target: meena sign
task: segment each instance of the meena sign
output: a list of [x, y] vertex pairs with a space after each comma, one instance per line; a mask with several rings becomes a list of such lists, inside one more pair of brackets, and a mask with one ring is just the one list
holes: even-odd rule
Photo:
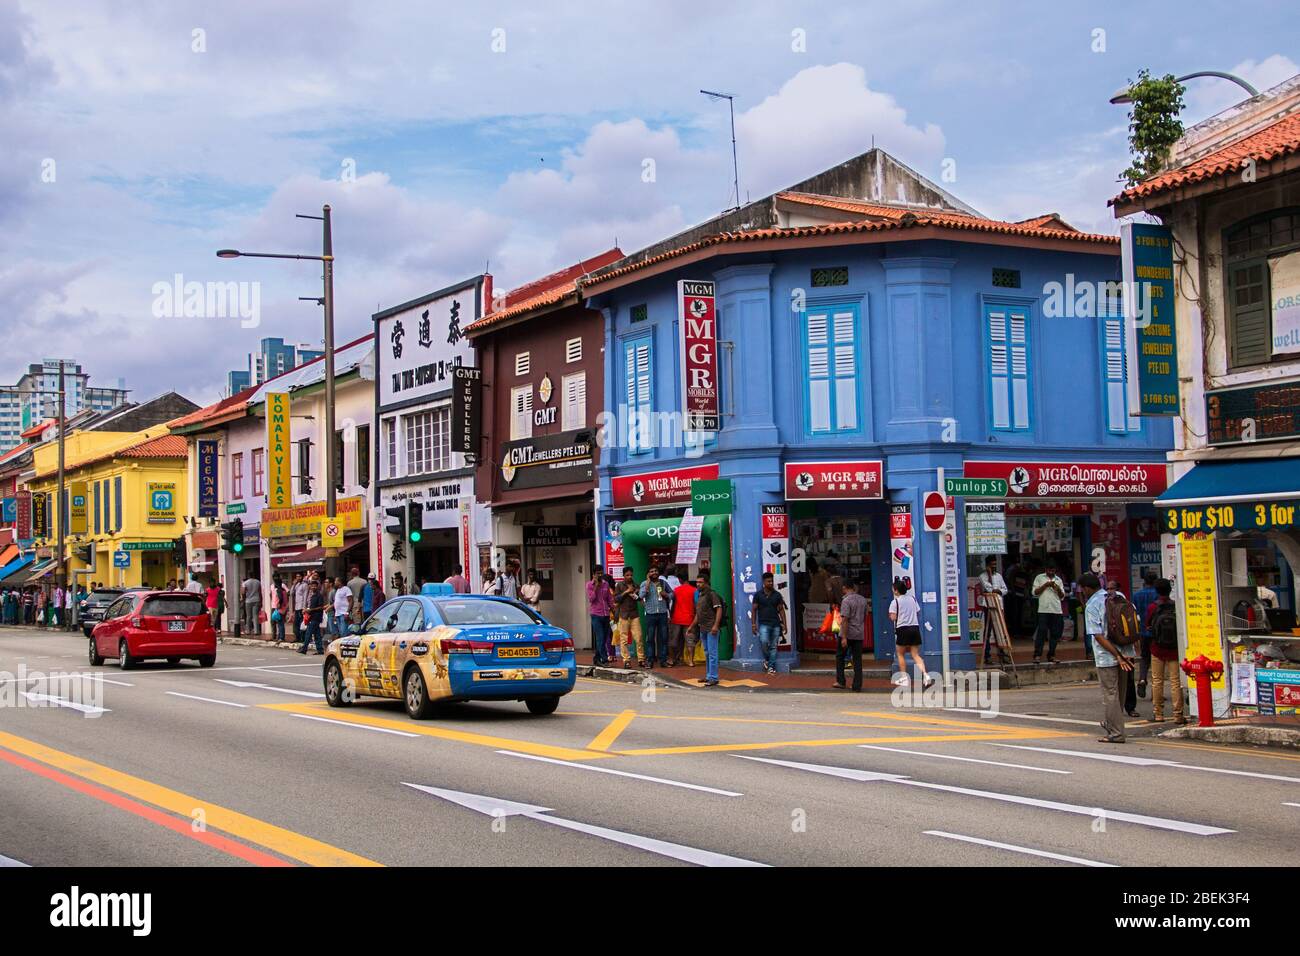
[[1008, 499], [1061, 498], [1104, 498], [1115, 499], [1156, 497], [1167, 489], [1167, 466], [1162, 463], [965, 461], [963, 468], [966, 478], [1004, 479], [1008, 484]]
[[685, 431], [717, 431], [720, 426], [720, 413], [717, 350], [717, 333], [714, 282], [699, 280], [680, 280], [678, 286], [682, 397], [681, 406], [685, 419]]
[[267, 393], [265, 405], [267, 428], [268, 467], [267, 482], [267, 506], [273, 508], [283, 508], [292, 505], [290, 453], [291, 431], [290, 423], [291, 405], [288, 393]]
[[218, 471], [218, 442], [214, 440], [200, 440], [196, 443], [197, 449], [197, 478], [199, 503], [198, 517], [218, 517], [218, 492], [219, 488]]
[[717, 463], [680, 469], [615, 477], [611, 479], [612, 502], [613, 508], [635, 508], [689, 505], [691, 500], [692, 481], [718, 479], [719, 469]]
[[865, 461], [794, 462], [785, 464], [785, 496], [787, 500], [839, 499], [878, 499], [883, 497], [883, 463], [879, 460]]

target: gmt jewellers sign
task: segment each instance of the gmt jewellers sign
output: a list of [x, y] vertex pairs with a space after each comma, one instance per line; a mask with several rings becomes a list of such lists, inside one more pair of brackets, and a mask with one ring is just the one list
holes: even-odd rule
[[483, 277], [478, 276], [461, 284], [374, 314], [379, 408], [411, 403], [446, 392], [453, 387], [455, 368], [474, 365], [474, 350], [462, 330], [479, 317], [482, 305]]

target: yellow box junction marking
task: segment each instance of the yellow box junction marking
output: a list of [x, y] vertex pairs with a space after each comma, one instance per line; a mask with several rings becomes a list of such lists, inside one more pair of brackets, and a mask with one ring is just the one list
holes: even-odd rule
[[628, 709], [618, 714], [588, 745], [588, 749], [599, 751], [608, 751], [614, 742], [637, 715], [636, 711]]
[[306, 864], [316, 866], [382, 866], [382, 864], [331, 845], [235, 811], [23, 738], [0, 731], [0, 746], [50, 766], [122, 793], [185, 818], [191, 819], [201, 810], [207, 826]]

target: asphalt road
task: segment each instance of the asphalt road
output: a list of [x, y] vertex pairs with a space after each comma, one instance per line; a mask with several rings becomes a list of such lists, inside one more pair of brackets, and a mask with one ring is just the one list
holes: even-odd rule
[[[87, 666], [82, 636], [4, 629], [0, 637], [0, 859], [2, 865], [737, 865], [1021, 865], [1294, 866], [1300, 862], [1300, 755], [1136, 738], [1121, 747], [1097, 742], [1095, 686], [1002, 693], [997, 718], [941, 708], [898, 708], [886, 694], [798, 694], [647, 688], [582, 679], [554, 716], [534, 718], [518, 703], [454, 705], [427, 722], [410, 721], [398, 701], [365, 701], [345, 710], [329, 710], [321, 697], [320, 659], [260, 648], [221, 647], [216, 668], [155, 663], [129, 672]], [[100, 674], [99, 684], [82, 685], [81, 710], [17, 693], [19, 672]]]

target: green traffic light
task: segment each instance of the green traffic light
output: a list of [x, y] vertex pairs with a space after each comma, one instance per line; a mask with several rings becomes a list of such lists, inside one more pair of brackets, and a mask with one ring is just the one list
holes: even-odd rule
[[244, 547], [242, 543], [235, 543], [232, 549], [234, 553], [241, 553]]
[[409, 540], [414, 543], [415, 542], [419, 542], [421, 539], [421, 531], [411, 531], [409, 535]]

